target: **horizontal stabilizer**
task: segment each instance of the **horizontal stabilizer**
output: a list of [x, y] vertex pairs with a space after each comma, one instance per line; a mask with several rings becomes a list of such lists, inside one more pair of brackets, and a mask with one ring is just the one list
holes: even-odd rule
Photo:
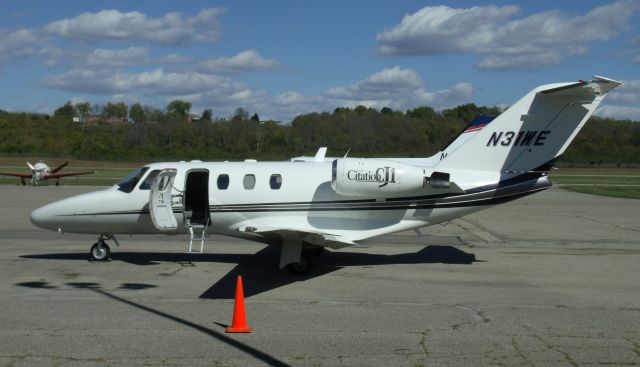
[[582, 95], [587, 96], [598, 96], [603, 95], [622, 84], [621, 82], [595, 75], [593, 81], [579, 81], [574, 83], [570, 83], [560, 86], [547, 89], [539, 90], [538, 93], [549, 95], [551, 94], [559, 96], [578, 97]]

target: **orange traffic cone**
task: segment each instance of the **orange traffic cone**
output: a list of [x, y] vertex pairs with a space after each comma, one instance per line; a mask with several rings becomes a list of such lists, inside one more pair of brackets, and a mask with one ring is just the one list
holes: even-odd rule
[[226, 333], [249, 333], [253, 330], [247, 325], [245, 312], [244, 299], [242, 277], [238, 274], [236, 285], [236, 290], [232, 326], [227, 328], [226, 329]]

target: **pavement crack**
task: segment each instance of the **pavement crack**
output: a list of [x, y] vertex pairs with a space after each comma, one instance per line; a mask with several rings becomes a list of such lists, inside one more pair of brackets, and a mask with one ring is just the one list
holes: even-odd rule
[[557, 346], [552, 345], [550, 344], [541, 337], [537, 335], [533, 336], [540, 341], [542, 343], [549, 349], [555, 350], [556, 351], [562, 355], [566, 362], [575, 367], [578, 367], [579, 365], [569, 354]]
[[430, 354], [426, 345], [426, 340], [427, 336], [430, 331], [428, 328], [427, 330], [420, 334], [422, 335], [419, 345], [421, 346], [423, 352], [426, 357], [429, 357]]
[[640, 232], [640, 230], [635, 228], [631, 228], [620, 225], [616, 223], [611, 223], [601, 220], [584, 216], [578, 215], [575, 217], [582, 219], [597, 223], [611, 226], [619, 230], [622, 230], [636, 232]]
[[487, 323], [491, 321], [491, 319], [485, 315], [484, 311], [462, 304], [457, 304], [453, 306], [465, 309], [470, 311], [474, 313], [476, 317], [477, 318], [481, 321], [485, 323]]
[[640, 342], [634, 341], [629, 338], [625, 338], [627, 337], [623, 338], [626, 341], [633, 346], [632, 350], [636, 355], [636, 356], [640, 357]]
[[514, 335], [511, 338], [513, 348], [526, 364], [530, 366], [535, 366], [528, 358], [525, 354], [524, 351], [516, 339]]
[[196, 266], [190, 262], [185, 263], [179, 262], [181, 263], [177, 263], [181, 266], [175, 270], [171, 272], [160, 273], [157, 275], [168, 277], [176, 275], [176, 274], [182, 270], [188, 268], [186, 267], [191, 267]]

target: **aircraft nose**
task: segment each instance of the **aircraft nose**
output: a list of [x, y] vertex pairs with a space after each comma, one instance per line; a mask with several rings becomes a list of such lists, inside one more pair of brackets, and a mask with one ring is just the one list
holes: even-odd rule
[[36, 226], [47, 229], [51, 229], [56, 230], [57, 228], [55, 221], [56, 214], [58, 211], [56, 208], [56, 202], [39, 208], [31, 212], [30, 217], [31, 222]]

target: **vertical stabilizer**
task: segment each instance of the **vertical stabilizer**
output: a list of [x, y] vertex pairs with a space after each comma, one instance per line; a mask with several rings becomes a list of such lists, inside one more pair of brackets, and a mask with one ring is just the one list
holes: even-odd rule
[[545, 85], [534, 89], [448, 155], [436, 166], [436, 170], [444, 172], [453, 172], [457, 170], [484, 171], [499, 174], [503, 177], [542, 168], [549, 169], [551, 162], [562, 154], [609, 91], [622, 84], [618, 81], [596, 76], [593, 80]]

